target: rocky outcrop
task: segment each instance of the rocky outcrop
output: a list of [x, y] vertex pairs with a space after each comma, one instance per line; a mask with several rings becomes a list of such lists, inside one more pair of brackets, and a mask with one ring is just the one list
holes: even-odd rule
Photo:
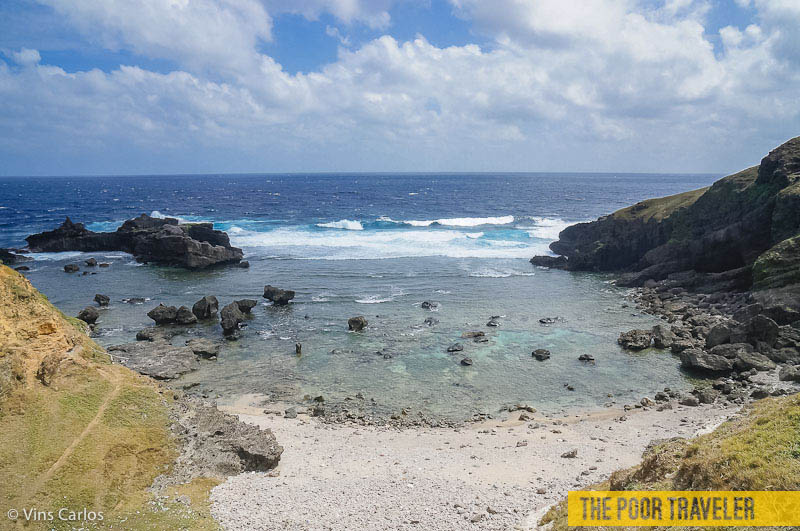
[[675, 284], [703, 292], [782, 288], [800, 283], [800, 238], [800, 136], [773, 150], [758, 166], [721, 179], [708, 188], [662, 198], [647, 200], [594, 221], [570, 226], [560, 233], [558, 241], [551, 244], [551, 250], [566, 258], [566, 269], [574, 270], [622, 272], [621, 285], [640, 286], [649, 280], [671, 280]]
[[642, 330], [639, 329], [621, 333], [617, 341], [625, 350], [641, 350], [649, 348], [653, 340], [653, 332], [650, 330]]
[[7, 265], [15, 265], [24, 262], [30, 261], [33, 259], [31, 258], [15, 252], [9, 249], [4, 249], [0, 248], [0, 263]]
[[115, 232], [99, 233], [88, 230], [82, 223], [74, 223], [68, 218], [55, 230], [29, 236], [26, 240], [31, 252], [50, 252], [73, 251], [96, 252], [121, 251], [132, 254], [138, 261], [180, 266], [192, 269], [200, 269], [220, 264], [237, 263], [243, 258], [242, 250], [231, 246], [227, 234], [213, 229], [212, 223], [181, 224], [174, 218], [155, 218], [142, 214], [141, 216], [127, 221]]
[[174, 306], [167, 306], [163, 304], [159, 304], [158, 306], [147, 313], [147, 316], [153, 320], [158, 325], [175, 323], [177, 316], [178, 308]]
[[295, 292], [291, 290], [285, 290], [274, 287], [268, 284], [264, 289], [263, 297], [273, 302], [274, 305], [279, 306], [286, 306], [295, 296]]
[[142, 341], [109, 347], [107, 350], [114, 360], [135, 371], [158, 380], [171, 380], [200, 367], [197, 357], [191, 348], [183, 346], [174, 346], [162, 340]]

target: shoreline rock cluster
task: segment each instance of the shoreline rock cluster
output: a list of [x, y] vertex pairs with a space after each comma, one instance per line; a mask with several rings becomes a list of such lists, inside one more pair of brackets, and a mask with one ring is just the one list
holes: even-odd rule
[[192, 223], [180, 224], [176, 218], [156, 218], [143, 214], [136, 218], [125, 221], [115, 232], [104, 233], [90, 231], [81, 223], [74, 223], [68, 217], [57, 229], [26, 237], [30, 252], [56, 252], [71, 251], [94, 252], [126, 252], [133, 255], [139, 262], [180, 266], [190, 269], [201, 269], [222, 264], [240, 264], [244, 255], [241, 249], [231, 246], [229, 238], [225, 232], [214, 230], [212, 223]]

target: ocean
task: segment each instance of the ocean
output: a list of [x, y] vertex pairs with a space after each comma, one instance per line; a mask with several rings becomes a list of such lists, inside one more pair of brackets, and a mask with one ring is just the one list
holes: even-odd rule
[[[126, 219], [145, 213], [191, 221], [210, 221], [244, 251], [251, 269], [223, 268], [197, 272], [137, 263], [125, 253], [37, 253], [27, 278], [67, 314], [74, 315], [100, 293], [111, 296], [111, 306], [100, 315], [96, 340], [106, 346], [132, 341], [137, 330], [152, 324], [145, 312], [160, 303], [190, 306], [203, 295], [216, 295], [222, 306], [234, 299], [252, 298], [260, 301], [239, 342], [225, 342], [219, 358], [173, 383], [227, 401], [245, 394], [260, 394], [280, 402], [304, 404], [309, 396], [323, 395], [328, 402], [343, 401], [361, 392], [379, 413], [394, 414], [404, 408], [458, 420], [476, 413], [495, 413], [504, 406], [521, 402], [551, 412], [598, 408], [610, 401], [627, 403], [665, 388], [684, 389], [692, 384], [678, 369], [679, 361], [667, 352], [652, 350], [636, 353], [622, 351], [615, 342], [621, 331], [656, 324], [655, 318], [637, 312], [607, 275], [546, 270], [529, 264], [531, 256], [548, 253], [548, 246], [568, 224], [590, 220], [641, 200], [708, 186], [719, 175], [557, 174], [298, 174], [294, 175], [235, 175], [0, 178], [0, 247], [24, 247], [24, 236], [57, 227], [66, 216], [96, 231], [113, 231]], [[298, 292], [291, 306], [275, 309], [260, 297], [266, 283]], [[113, 265], [90, 276], [63, 273], [65, 263], [82, 264], [90, 255]], [[222, 338], [219, 323], [192, 326], [172, 341], [177, 344], [190, 337]], [[365, 334], [347, 332], [347, 317], [364, 315], [370, 323]], [[467, 330], [484, 330], [490, 341], [478, 344], [460, 336]], [[537, 362], [530, 353], [540, 347], [553, 352], [550, 361]], [[595, 365], [577, 361], [583, 352], [595, 356]], [[436, 312], [420, 308], [423, 300], [439, 303]], [[465, 349], [453, 355], [445, 350], [456, 342]], [[122, 302], [133, 296], [147, 299], [143, 305]], [[538, 320], [558, 316], [560, 321], [545, 327]], [[485, 326], [493, 316], [499, 316], [500, 327]], [[295, 342], [303, 343], [303, 356], [295, 356]], [[439, 321], [434, 327], [423, 323], [428, 316]], [[473, 366], [460, 365], [464, 356], [473, 359]]]

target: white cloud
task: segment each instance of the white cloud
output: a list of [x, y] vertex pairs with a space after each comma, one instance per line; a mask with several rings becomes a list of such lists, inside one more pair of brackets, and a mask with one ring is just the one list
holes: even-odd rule
[[37, 0], [53, 8], [100, 45], [113, 49], [128, 49], [142, 55], [173, 60], [185, 67], [217, 73], [248, 70], [257, 64], [256, 46], [259, 40], [271, 39], [271, 18], [258, 0]]
[[346, 23], [361, 22], [371, 27], [383, 29], [389, 26], [391, 19], [389, 10], [398, 0], [294, 0], [290, 1], [282, 0], [263, 0], [271, 13], [290, 13], [299, 14], [310, 19], [316, 19], [325, 12], [330, 13], [340, 20]]
[[[542, 169], [675, 171], [733, 169], [755, 161], [774, 144], [800, 132], [800, 69], [792, 35], [786, 29], [800, 12], [792, 2], [756, 0], [759, 18], [747, 28], [724, 27], [720, 32], [721, 49], [715, 51], [705, 32], [706, 1], [670, 0], [646, 9], [634, 0], [588, 0], [572, 3], [554, 0], [452, 0], [459, 14], [494, 40], [489, 48], [472, 45], [438, 48], [421, 36], [406, 43], [385, 35], [358, 48], [340, 48], [338, 60], [311, 74], [289, 75], [270, 57], [257, 52], [257, 41], [270, 38], [271, 16], [290, 8], [244, 0], [142, 0], [135, 10], [125, 1], [47, 0], [76, 24], [95, 27], [101, 42], [176, 61], [182, 70], [163, 75], [135, 67], [75, 73], [40, 64], [35, 49], [5, 54], [23, 68], [11, 68], [0, 62], [0, 130], [15, 132], [0, 137], [0, 159], [40, 163], [46, 145], [52, 161], [65, 160], [77, 167], [118, 172], [183, 171], [356, 170], [537, 170]], [[293, 4], [290, 10], [312, 18], [329, 11], [344, 23], [382, 24], [392, 2], [304, 0]]]

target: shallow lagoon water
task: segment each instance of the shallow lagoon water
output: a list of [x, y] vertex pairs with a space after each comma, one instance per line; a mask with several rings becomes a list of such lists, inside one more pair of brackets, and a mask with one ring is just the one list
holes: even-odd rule
[[[667, 387], [682, 389], [691, 384], [678, 370], [679, 361], [665, 351], [624, 352], [616, 343], [619, 332], [659, 322], [636, 311], [608, 276], [547, 270], [530, 265], [528, 258], [544, 252], [563, 226], [608, 212], [646, 197], [678, 192], [708, 184], [714, 176], [641, 176], [590, 178], [586, 176], [441, 176], [307, 177], [248, 176], [239, 178], [135, 178], [133, 184], [112, 178], [86, 178], [74, 180], [0, 181], [0, 204], [13, 206], [2, 211], [2, 246], [22, 245], [23, 235], [56, 226], [65, 215], [88, 222], [92, 230], [114, 230], [122, 220], [144, 211], [174, 215], [189, 220], [209, 220], [230, 233], [232, 242], [245, 250], [251, 269], [225, 268], [199, 272], [139, 264], [123, 253], [68, 253], [38, 255], [27, 277], [66, 313], [74, 315], [101, 292], [112, 297], [111, 307], [101, 313], [97, 340], [106, 346], [134, 340], [136, 331], [152, 324], [145, 313], [159, 303], [190, 306], [203, 295], [217, 295], [221, 305], [243, 297], [260, 300], [239, 341], [226, 343], [220, 357], [174, 383], [229, 400], [241, 394], [260, 393], [288, 403], [321, 394], [334, 402], [361, 393], [388, 414], [405, 407], [459, 420], [477, 412], [493, 413], [506, 404], [526, 403], [546, 412], [600, 407], [607, 402], [628, 403]], [[288, 308], [272, 308], [261, 296], [265, 283], [297, 291], [297, 297]], [[86, 276], [63, 273], [64, 263], [81, 263], [90, 256], [113, 265]], [[221, 339], [218, 321], [187, 328], [174, 342], [197, 336]], [[370, 325], [364, 333], [347, 332], [347, 317], [365, 315]], [[484, 330], [490, 341], [481, 344], [460, 337], [465, 330]], [[551, 359], [540, 363], [530, 356], [537, 347], [552, 351]], [[131, 296], [148, 298], [143, 306], [121, 302]], [[539, 318], [559, 316], [563, 319], [550, 326], [540, 325]], [[419, 307], [424, 300], [439, 302], [438, 312]], [[465, 351], [448, 355], [448, 345], [462, 342]], [[595, 365], [577, 361], [583, 352], [595, 356]], [[500, 315], [500, 328], [486, 327], [490, 317]], [[427, 316], [440, 320], [433, 328], [423, 324]], [[303, 356], [295, 356], [295, 342], [303, 343]], [[464, 356], [474, 360], [471, 368], [459, 364]], [[220, 183], [220, 188], [208, 191], [209, 183]]]

